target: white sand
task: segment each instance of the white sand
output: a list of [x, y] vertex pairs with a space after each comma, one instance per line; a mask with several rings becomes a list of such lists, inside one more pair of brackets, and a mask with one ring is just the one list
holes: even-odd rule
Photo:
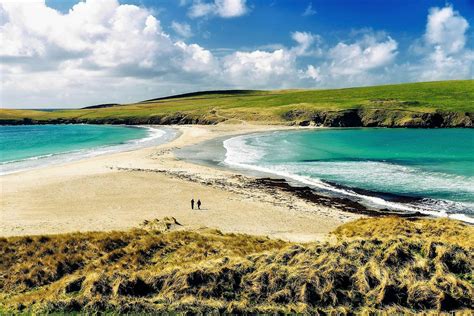
[[[243, 178], [233, 173], [177, 160], [173, 157], [172, 149], [227, 135], [283, 128], [274, 126], [236, 125], [221, 124], [214, 126], [176, 126], [183, 134], [173, 141], [159, 146], [87, 159], [62, 165], [52, 166], [1, 176], [0, 236], [61, 233], [80, 231], [122, 230], [138, 226], [143, 220], [173, 216], [188, 229], [203, 227], [216, 228], [224, 232], [233, 232], [262, 235], [296, 241], [321, 240], [327, 238], [328, 233], [339, 225], [360, 216], [302, 201], [288, 194], [274, 195], [265, 190], [242, 188]], [[190, 210], [190, 198], [203, 200], [203, 209], [199, 211]]]

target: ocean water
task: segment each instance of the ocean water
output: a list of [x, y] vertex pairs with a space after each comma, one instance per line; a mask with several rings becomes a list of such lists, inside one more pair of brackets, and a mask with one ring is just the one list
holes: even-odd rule
[[434, 215], [453, 217], [470, 222], [474, 222], [474, 129], [392, 129], [360, 128], [358, 129], [329, 129], [298, 131], [284, 131], [239, 136], [223, 141], [226, 151], [225, 164], [234, 167], [274, 174], [328, 193], [347, 196], [370, 206], [408, 211], [419, 211]]
[[106, 153], [128, 150], [154, 144], [165, 142], [174, 136], [173, 130], [169, 129], [147, 128], [120, 126], [92, 125], [27, 125], [23, 126], [0, 126], [0, 174], [6, 174], [46, 165], [77, 160], [82, 158], [95, 156]]

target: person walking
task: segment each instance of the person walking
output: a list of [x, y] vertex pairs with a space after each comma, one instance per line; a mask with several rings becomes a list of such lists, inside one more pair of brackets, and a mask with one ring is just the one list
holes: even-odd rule
[[194, 204], [195, 202], [193, 198], [191, 201], [191, 208], [194, 209]]
[[200, 211], [201, 203], [200, 198], [199, 200], [198, 198], [197, 205], [197, 206]]

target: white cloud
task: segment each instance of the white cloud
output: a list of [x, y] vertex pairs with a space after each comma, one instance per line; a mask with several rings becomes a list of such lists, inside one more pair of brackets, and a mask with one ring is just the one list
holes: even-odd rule
[[188, 45], [183, 42], [178, 42], [174, 45], [181, 50], [181, 54], [178, 54], [178, 65], [185, 71], [189, 73], [194, 73], [198, 72], [203, 73], [207, 75], [215, 75], [217, 67], [218, 67], [217, 62], [211, 52], [207, 50], [196, 44], [192, 44]]
[[217, 7], [219, 16], [227, 18], [232, 17], [236, 17], [241, 16], [247, 13], [248, 9], [246, 5], [246, 0], [215, 0], [215, 4]]
[[366, 35], [363, 39], [352, 44], [348, 44], [341, 42], [329, 50], [330, 66], [330, 70], [331, 74], [336, 76], [347, 75], [356, 75], [391, 64], [394, 60], [397, 53], [397, 42], [390, 37], [388, 37], [382, 41], [378, 41], [373, 35]]
[[[209, 51], [196, 44], [187, 44], [176, 42], [164, 32], [159, 22], [148, 10], [132, 5], [121, 5], [115, 0], [89, 0], [76, 4], [66, 15], [50, 8], [43, 2], [32, 3], [2, 2], [0, 6], [0, 15], [4, 17], [0, 29], [0, 55], [2, 62], [2, 105], [8, 106], [13, 105], [31, 106], [31, 102], [35, 101], [35, 106], [44, 106], [51, 103], [58, 104], [82, 102], [86, 99], [93, 103], [114, 101], [125, 102], [132, 96], [142, 95], [136, 99], [156, 96], [160, 92], [144, 91], [145, 86], [172, 86], [184, 78], [190, 83], [203, 81], [212, 73], [211, 68], [215, 66], [214, 58]], [[102, 87], [102, 92], [98, 92], [98, 87]]]
[[301, 70], [300, 73], [300, 77], [304, 79], [310, 79], [314, 80], [318, 82], [322, 80], [321, 72], [319, 67], [315, 67], [312, 65], [308, 65], [306, 70], [305, 71]]
[[284, 47], [275, 49], [271, 51], [262, 50], [258, 50], [247, 52], [238, 51], [224, 58], [222, 68], [226, 80], [235, 85], [242, 87], [250, 82], [258, 87], [266, 87], [271, 86], [280, 88], [291, 86], [291, 84], [300, 84], [299, 80], [303, 78], [310, 78], [316, 74], [315, 68], [305, 72], [298, 69], [297, 60], [300, 56], [306, 56], [311, 53], [310, 49], [319, 37], [308, 32], [294, 32], [290, 35], [296, 43], [295, 47], [287, 48]]
[[241, 16], [246, 14], [249, 10], [246, 4], [246, 0], [215, 0], [212, 2], [204, 2], [201, 0], [195, 0], [191, 6], [189, 10], [188, 15], [193, 18], [204, 17], [216, 16], [224, 18], [232, 18]]
[[173, 21], [171, 25], [171, 28], [180, 36], [186, 38], [192, 37], [193, 35], [190, 25], [186, 23], [181, 23], [174, 21]]
[[469, 25], [466, 19], [459, 15], [459, 13], [453, 10], [452, 6], [448, 6], [441, 9], [439, 8], [432, 8], [428, 17], [426, 29], [425, 38], [427, 43], [433, 45], [440, 47], [445, 53], [454, 53], [458, 52], [464, 48], [466, 41], [466, 37], [465, 33], [469, 26]]
[[[386, 34], [366, 29], [347, 35], [352, 40], [325, 47], [320, 35], [298, 31], [289, 34], [294, 43], [291, 47], [276, 43], [244, 51], [223, 49], [209, 50], [196, 43], [186, 42], [193, 32], [188, 24], [174, 21], [170, 26], [176, 37], [167, 33], [157, 18], [147, 9], [132, 5], [122, 5], [116, 0], [88, 0], [77, 4], [65, 14], [50, 8], [42, 1], [24, 3], [0, 0], [0, 93], [1, 105], [7, 107], [64, 107], [113, 102], [132, 102], [173, 93], [222, 88], [263, 88], [268, 89], [306, 87], [338, 87], [352, 85], [364, 85], [416, 80], [460, 79], [473, 77], [474, 52], [468, 44], [468, 22], [451, 7], [433, 9], [429, 12], [425, 34], [418, 39], [416, 53], [409, 63], [397, 64], [398, 42]], [[201, 16], [215, 16], [230, 17], [248, 13], [246, 1], [229, 1], [219, 0], [203, 2], [187, 0], [182, 5], [201, 5]]]
[[409, 72], [412, 80], [443, 80], [452, 79], [473, 78], [474, 72], [473, 66], [474, 60], [474, 51], [466, 47], [467, 38], [466, 33], [469, 27], [467, 20], [454, 10], [452, 6], [447, 6], [443, 8], [431, 8], [428, 16], [425, 33], [422, 40], [417, 40], [412, 47], [413, 51], [421, 56], [421, 61], [417, 63], [407, 66]]
[[283, 80], [288, 80], [288, 74], [294, 70], [295, 56], [284, 49], [280, 49], [272, 52], [262, 51], [258, 50], [250, 52], [236, 52], [224, 58], [223, 67], [225, 75], [231, 83], [240, 86], [251, 84], [257, 86], [268, 85], [269, 81], [274, 84]]
[[440, 80], [468, 78], [473, 76], [473, 68], [474, 55], [472, 51], [464, 53], [460, 58], [452, 55], [446, 54], [440, 46], [436, 46], [434, 51], [426, 57], [421, 65], [417, 66], [413, 66], [412, 71], [415, 71], [415, 79], [423, 81]]
[[8, 22], [0, 27], [0, 33], [6, 44], [0, 47], [0, 56], [10, 57], [14, 60], [22, 57], [39, 58], [56, 66], [65, 60], [75, 59], [90, 67], [113, 68], [129, 64], [136, 64], [150, 68], [155, 65], [156, 56], [164, 52], [168, 48], [173, 46], [169, 38], [162, 30], [159, 22], [148, 11], [132, 5], [120, 5], [114, 0], [106, 0], [98, 1], [90, 0], [86, 2], [80, 2], [64, 15], [40, 3], [34, 5], [28, 4], [3, 4], [4, 9], [8, 17]]
[[298, 45], [294, 48], [294, 52], [298, 55], [308, 55], [312, 53], [309, 50], [314, 43], [318, 40], [319, 40], [319, 36], [313, 34], [308, 32], [302, 32], [296, 31], [298, 32], [293, 32], [291, 35], [292, 39], [298, 43]]
[[193, 3], [188, 12], [188, 15], [192, 18], [204, 17], [205, 16], [216, 14], [217, 12], [215, 5], [212, 3], [204, 3], [200, 1], [195, 1], [197, 2]]

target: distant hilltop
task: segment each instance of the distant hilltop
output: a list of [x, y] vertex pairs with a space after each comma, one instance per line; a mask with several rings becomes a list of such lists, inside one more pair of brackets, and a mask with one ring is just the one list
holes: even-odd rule
[[101, 104], [78, 109], [52, 111], [0, 109], [0, 125], [36, 124], [86, 123], [95, 124], [127, 124], [131, 125], [150, 124], [216, 124], [224, 121], [238, 123], [244, 121], [262, 124], [307, 125], [338, 127], [473, 127], [474, 113], [474, 80], [456, 80], [452, 81], [427, 82], [338, 89], [304, 90], [217, 90], [188, 93], [152, 99], [130, 104]]
[[208, 96], [221, 95], [247, 95], [253, 93], [265, 92], [262, 90], [211, 90], [209, 91], [201, 91], [181, 94], [151, 99], [143, 101], [141, 102], [146, 102], [163, 100], [174, 99], [185, 98], [205, 96], [210, 95]]
[[[174, 95], [156, 98], [145, 100], [140, 102], [147, 102], [164, 100], [173, 99], [185, 98], [196, 97], [207, 95], [231, 95], [248, 94], [254, 92], [262, 92], [262, 90], [211, 90], [209, 91], [201, 91]], [[90, 109], [103, 108], [123, 105], [116, 103], [107, 103], [105, 104], [101, 104], [83, 107], [82, 109]]]
[[115, 106], [119, 106], [121, 104], [115, 103], [105, 103], [107, 104], [102, 104], [94, 105], [81, 108], [84, 109], [95, 109], [111, 107]]

